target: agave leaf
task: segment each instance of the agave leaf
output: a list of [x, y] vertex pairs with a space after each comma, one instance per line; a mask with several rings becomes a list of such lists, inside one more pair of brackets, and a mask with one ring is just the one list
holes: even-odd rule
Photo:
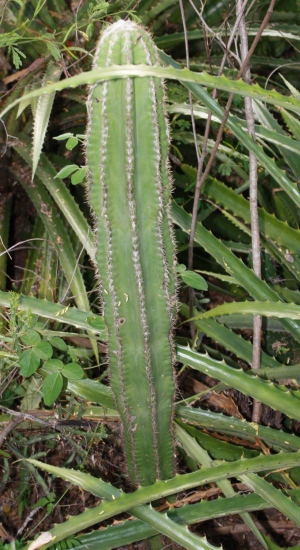
[[228, 435], [232, 438], [236, 437], [254, 442], [256, 438], [260, 439], [273, 449], [277, 450], [281, 449], [285, 451], [297, 450], [300, 449], [300, 439], [298, 436], [268, 427], [256, 424], [221, 414], [198, 408], [193, 408], [180, 405], [176, 405], [176, 416], [194, 425], [198, 425], [202, 429], [204, 428], [210, 431], [216, 432]]
[[[177, 437], [187, 453], [192, 458], [200, 465], [207, 467], [214, 467], [215, 463], [210, 457], [206, 450], [201, 447], [198, 442], [181, 427], [177, 423], [176, 428], [176, 433]], [[245, 523], [250, 529], [266, 550], [269, 549], [268, 548], [256, 524], [248, 513], [242, 513], [241, 517]], [[235, 492], [228, 478], [217, 482], [217, 485], [226, 497], [231, 497], [235, 495]]]
[[285, 123], [293, 135], [295, 139], [299, 140], [300, 138], [300, 123], [298, 119], [290, 113], [284, 109], [281, 109], [281, 114], [283, 118]]
[[280, 302], [275, 303], [254, 301], [250, 302], [233, 302], [220, 305], [203, 313], [200, 313], [188, 321], [202, 319], [224, 315], [229, 315], [232, 313], [241, 313], [257, 315], [270, 316], [281, 318], [287, 318], [299, 320], [300, 316], [300, 310], [299, 305]]
[[[61, 304], [49, 302], [46, 300], [41, 300], [34, 297], [19, 295], [18, 308], [23, 311], [30, 310], [35, 314], [41, 317], [50, 319], [64, 323], [99, 334], [105, 341], [106, 337], [106, 332], [104, 322], [101, 316], [85, 312], [73, 307], [66, 307]], [[11, 307], [11, 301], [12, 297], [11, 293], [0, 291], [0, 305], [6, 307]], [[97, 326], [93, 323], [97, 320]]]
[[[219, 498], [212, 501], [207, 501], [203, 500], [199, 504], [185, 505], [179, 508], [169, 509], [168, 516], [178, 523], [186, 523], [191, 524], [229, 515], [266, 509], [270, 507], [269, 503], [265, 502], [262, 498], [254, 494], [244, 494], [240, 495], [236, 495], [230, 498]], [[123, 545], [131, 544], [138, 541], [154, 535], [156, 532], [140, 520], [128, 520], [121, 524], [109, 526], [104, 530], [97, 530], [87, 534], [81, 535], [76, 539], [81, 543], [75, 546], [77, 550], [84, 550], [88, 547], [89, 550], [108, 550], [118, 547], [121, 539]]]
[[173, 6], [177, 7], [177, 0], [165, 0], [158, 3], [158, 4], [153, 7], [142, 16], [142, 19], [143, 25], [148, 26], [150, 22], [157, 18], [164, 11], [172, 6]]
[[[48, 158], [41, 152], [39, 165], [37, 166], [36, 173], [41, 181], [53, 198], [80, 241], [85, 248], [92, 260], [94, 260], [95, 252], [92, 230], [82, 212], [67, 187], [61, 182], [54, 179], [57, 173], [54, 167]], [[30, 151], [25, 139], [21, 137], [22, 141], [22, 146], [17, 145], [15, 149], [22, 157], [30, 167], [31, 163]]]
[[280, 75], [285, 84], [292, 94], [296, 99], [300, 100], [300, 92], [289, 82], [282, 76], [284, 75]]
[[[298, 41], [300, 40], [298, 28], [295, 26], [293, 27], [289, 26], [284, 30], [284, 26], [280, 25], [280, 30], [265, 28], [262, 35], [264, 37], [272, 37], [285, 38], [289, 40], [294, 40]], [[185, 37], [184, 32], [177, 32], [170, 35], [165, 35], [154, 38], [158, 47], [164, 50], [169, 50], [180, 44], [185, 41]], [[204, 34], [202, 30], [189, 30], [188, 35], [189, 42], [195, 40], [200, 40], [204, 38]], [[260, 28], [254, 25], [246, 31], [249, 37], [256, 36], [259, 29]], [[225, 35], [226, 31], [224, 28], [218, 28], [216, 32], [220, 35]], [[219, 3], [216, 5], [219, 6]]]
[[[296, 185], [287, 177], [286, 172], [280, 169], [276, 164], [273, 159], [268, 156], [264, 151], [262, 147], [258, 146], [250, 136], [244, 131], [240, 125], [236, 123], [231, 116], [227, 120], [226, 125], [245, 146], [248, 150], [253, 152], [257, 159], [265, 168], [279, 185], [283, 188], [295, 203], [299, 206], [300, 204], [300, 194]], [[220, 105], [209, 95], [203, 87], [194, 81], [194, 82], [182, 80], [182, 82], [193, 94], [195, 98], [199, 100], [221, 120], [223, 119], [224, 111]], [[181, 66], [170, 57], [161, 51], [161, 57], [166, 63], [177, 69]], [[257, 97], [253, 99], [261, 102], [261, 98]], [[296, 177], [298, 178], [298, 173], [294, 170]], [[275, 101], [275, 105], [279, 105]]]
[[257, 475], [249, 473], [249, 474], [240, 476], [241, 481], [247, 484], [255, 493], [259, 495], [268, 502], [275, 508], [282, 512], [285, 516], [292, 520], [296, 525], [300, 526], [300, 519], [299, 508], [290, 498], [286, 496], [279, 490], [262, 478]]
[[[282, 249], [278, 246], [270, 239], [265, 239], [262, 235], [261, 240], [261, 244], [270, 254], [278, 263], [283, 268], [284, 268], [291, 273], [292, 277], [299, 281], [300, 281], [300, 263], [299, 256], [290, 254], [289, 249]], [[282, 299], [293, 302], [293, 299], [285, 299], [284, 297], [286, 293], [286, 287], [280, 287], [273, 285], [271, 286], [278, 292], [278, 296]]]
[[[140, 488], [133, 493], [123, 494], [109, 502], [105, 501], [97, 506], [69, 519], [61, 525], [56, 525], [50, 532], [55, 539], [56, 543], [65, 538], [93, 525], [122, 512], [129, 511], [134, 515], [139, 514], [140, 506], [148, 502], [202, 485], [241, 475], [280, 468], [286, 469], [299, 465], [300, 453], [282, 453], [274, 455], [261, 455], [257, 457], [248, 459], [243, 459], [230, 463], [225, 462], [212, 468], [204, 467], [199, 471], [188, 474], [179, 475], [169, 480], [158, 481], [151, 486]], [[60, 468], [31, 459], [28, 462], [47, 471], [83, 487], [84, 480], [81, 472]], [[93, 490], [96, 495], [99, 479], [89, 476], [89, 487], [94, 484]], [[162, 533], [163, 523], [157, 521], [157, 530]], [[207, 544], [205, 540], [200, 538], [202, 544]], [[143, 520], [147, 521], [146, 513]], [[174, 522], [171, 526], [176, 529]], [[190, 540], [194, 542], [195, 538]]]
[[[153, 527], [155, 533], [160, 532], [167, 536], [184, 547], [191, 550], [216, 550], [216, 548], [208, 543], [205, 538], [199, 537], [193, 534], [185, 527], [177, 524], [165, 514], [161, 514], [155, 510], [151, 506], [140, 506], [131, 508], [129, 512]], [[100, 479], [92, 477], [91, 475], [63, 468], [54, 467], [46, 465], [38, 461], [29, 459], [29, 463], [61, 477], [81, 487], [85, 490], [99, 497], [111, 502], [114, 507], [124, 496], [126, 500], [126, 495], [122, 495], [116, 488]], [[96, 508], [98, 513], [87, 514], [89, 513], [83, 513], [92, 518], [92, 525], [102, 519], [102, 512], [101, 508], [106, 508], [104, 503]], [[53, 534], [57, 542], [66, 536], [60, 537], [58, 533]], [[77, 529], [68, 535], [76, 533], [81, 529], [79, 521]], [[66, 522], [59, 527], [62, 527], [70, 522]]]
[[200, 270], [195, 270], [200, 273], [214, 278], [233, 285], [239, 285], [238, 281], [233, 277], [231, 276], [225, 275], [221, 273], [209, 272], [210, 271]]
[[200, 354], [187, 347], [177, 346], [177, 357], [183, 364], [188, 365], [197, 370], [228, 385], [229, 387], [233, 387], [245, 394], [254, 398], [276, 410], [279, 410], [291, 418], [300, 420], [300, 410], [299, 406], [300, 398], [300, 392], [287, 390], [284, 386], [274, 385], [272, 382], [263, 380], [256, 376], [245, 372], [241, 369], [237, 369], [227, 366], [224, 361], [217, 361], [204, 354]]
[[[251, 296], [257, 300], [268, 300], [278, 302], [278, 295], [263, 281], [256, 277], [252, 270], [245, 266], [245, 264], [238, 258], [220, 241], [205, 228], [198, 223], [196, 227], [195, 237], [195, 241], [206, 249], [208, 253], [212, 255], [221, 266], [231, 275], [248, 291]], [[174, 222], [186, 232], [190, 232], [191, 216], [187, 213], [173, 201], [172, 208], [172, 218]], [[298, 342], [300, 339], [300, 327], [298, 322], [291, 319], [284, 318], [281, 322], [285, 329], [289, 331]]]
[[[253, 330], [253, 316], [240, 314], [233, 314], [229, 316], [221, 316], [217, 318], [217, 322], [224, 324], [229, 328], [235, 330]], [[286, 332], [287, 330], [281, 324], [281, 322], [271, 318], [267, 318], [266, 325], [266, 330], [274, 332]]]
[[[290, 272], [297, 281], [300, 281], [300, 263], [298, 254], [291, 254], [291, 250], [288, 248], [289, 244], [289, 239], [284, 238], [285, 245], [278, 246], [270, 238], [266, 238], [262, 232], [261, 237], [261, 246], [265, 248], [278, 263], [283, 268]], [[251, 236], [251, 231], [249, 227], [225, 210], [223, 212], [225, 217], [229, 219], [232, 223], [249, 236]], [[298, 230], [293, 229], [285, 222], [281, 222], [273, 216], [274, 226], [271, 231], [278, 242], [282, 240], [280, 236], [276, 236], [275, 228], [277, 223], [283, 224], [282, 228], [283, 234], [288, 234], [289, 230], [300, 233]], [[266, 215], [272, 217], [260, 208], [258, 214], [262, 228], [268, 231], [267, 227], [269, 224]], [[226, 242], [226, 246], [232, 250], [242, 251], [241, 244], [236, 245], [236, 243]], [[282, 291], [283, 287], [277, 287], [278, 296], [282, 299]], [[283, 210], [282, 203], [280, 203], [279, 208], [283, 218]], [[298, 246], [294, 238], [294, 244], [291, 242], [291, 246]], [[248, 252], [248, 248], [245, 244], [245, 252]], [[272, 199], [276, 200], [276, 195]], [[265, 221], [265, 226], [263, 222], [263, 218]], [[285, 199], [289, 199], [288, 195]], [[280, 198], [281, 202], [283, 197]]]
[[257, 84], [253, 85], [247, 85], [243, 80], [233, 81], [224, 76], [217, 77], [212, 76], [205, 72], [199, 73], [194, 72], [187, 69], [183, 69], [165, 54], [161, 53], [161, 57], [168, 63], [172, 62], [173, 66], [165, 67], [142, 65], [117, 65], [98, 69], [94, 69], [60, 81], [45, 85], [39, 90], [32, 91], [21, 98], [16, 99], [0, 113], [1, 117], [23, 100], [62, 90], [66, 88], [89, 84], [93, 84], [100, 81], [130, 77], [148, 77], [152, 76], [174, 80], [178, 80], [189, 87], [195, 85], [199, 85], [214, 89], [218, 89], [226, 92], [248, 97], [271, 104], [280, 106], [292, 111], [300, 114], [300, 101], [291, 96], [287, 97], [273, 90], [266, 90], [262, 88]]
[[28, 99], [21, 102], [20, 101], [18, 108], [16, 116], [17, 119], [27, 107], [27, 106], [32, 105], [32, 103], [30, 99]]
[[[213, 467], [205, 467], [192, 473], [179, 475], [169, 480], [160, 480], [147, 487], [141, 487], [134, 492], [126, 494], [120, 492], [113, 486], [100, 479], [85, 473], [67, 468], [63, 468], [44, 463], [34, 459], [25, 459], [29, 463], [76, 485], [107, 501], [84, 513], [74, 517], [78, 519], [84, 516], [91, 517], [90, 513], [94, 510], [105, 509], [105, 518], [97, 512], [95, 516], [101, 521], [117, 513], [129, 510], [134, 506], [138, 506], [170, 495], [202, 485], [250, 473], [257, 473], [263, 471], [272, 471], [276, 468], [289, 469], [299, 465], [300, 452], [293, 453], [280, 453], [273, 455], [260, 455], [253, 458], [242, 458], [233, 462], [223, 462]], [[113, 511], [114, 505], [118, 512]]]
[[[247, 85], [242, 80], [232, 81], [224, 76], [214, 77], [204, 72], [200, 73], [195, 73], [187, 69], [183, 69], [165, 54], [161, 53], [161, 58], [172, 65], [168, 67], [154, 67], [139, 65], [112, 66], [107, 68], [95, 69], [46, 86], [12, 102], [0, 114], [1, 118], [23, 99], [36, 97], [45, 93], [49, 93], [84, 84], [92, 84], [99, 81], [126, 77], [131, 76], [135, 77], [154, 76], [180, 81], [211, 109], [219, 118], [223, 118], [223, 109], [209, 95], [202, 86], [219, 89], [227, 92], [250, 97], [257, 100], [280, 106], [293, 111], [300, 113], [300, 102], [294, 98], [284, 96], [272, 90], [265, 90], [256, 85]], [[248, 149], [254, 152], [255, 156], [296, 203], [300, 207], [300, 194], [297, 188], [287, 176], [285, 172], [279, 169], [275, 162], [265, 154], [262, 148], [258, 146], [244, 130], [229, 117], [227, 125]]]
[[56, 207], [50, 196], [38, 178], [30, 182], [29, 170], [26, 166], [22, 172], [14, 171], [13, 173], [15, 178], [20, 181], [25, 190], [28, 194], [41, 218], [50, 237], [53, 246], [61, 263], [68, 284], [75, 298], [76, 305], [83, 310], [89, 311], [90, 308], [83, 277], [78, 266], [78, 261], [67, 230], [62, 220], [59, 215]]
[[[74, 307], [65, 308], [60, 305], [31, 297], [27, 297], [21, 295], [19, 299], [19, 309], [24, 310], [30, 310], [39, 316], [56, 320], [93, 332], [101, 334], [101, 337], [105, 339], [106, 334], [104, 330], [104, 325], [102, 317], [96, 315], [90, 316]], [[114, 402], [111, 392], [108, 387], [87, 380], [69, 382], [70, 390], [86, 399], [103, 404], [103, 406], [114, 408]], [[224, 379], [224, 382], [230, 385], [234, 380], [235, 375], [241, 373], [245, 383], [242, 388], [247, 388], [247, 381], [259, 380], [246, 374], [226, 366], [226, 372], [233, 377], [230, 383], [230, 378]], [[222, 363], [213, 360], [204, 355], [196, 354], [196, 359], [200, 358], [199, 365], [203, 365], [203, 361], [212, 362], [219, 372], [223, 371]], [[0, 291], [0, 305], [6, 307], [10, 307], [11, 295], [8, 293]], [[177, 357], [179, 361], [186, 361], [186, 357], [181, 355], [189, 350], [180, 346], [178, 348]], [[93, 327], [92, 319], [99, 321], [97, 327]], [[290, 406], [292, 408], [293, 395], [286, 392], [290, 397], [291, 401]], [[278, 396], [284, 395], [283, 390], [280, 388]], [[265, 381], [260, 381], [262, 385], [259, 387], [264, 388]], [[205, 362], [203, 368], [205, 370]], [[275, 400], [272, 400], [273, 405]], [[196, 352], [189, 352], [194, 354]]]
[[[224, 460], [231, 462], [238, 460], [241, 458], [251, 458], [259, 455], [259, 451], [248, 448], [244, 445], [243, 439], [238, 445], [236, 441], [233, 442], [225, 441], [207, 433], [200, 428], [195, 426], [192, 426], [176, 418], [176, 422], [192, 439], [186, 438], [186, 446], [188, 447], [188, 442], [191, 442], [191, 453], [190, 455], [197, 464], [201, 465], [202, 463], [200, 459], [202, 455], [202, 449], [209, 453], [210, 464], [216, 465], [217, 461]], [[182, 433], [182, 438], [181, 442], [183, 446], [185, 445], [183, 441], [185, 437]], [[188, 448], [184, 448], [188, 454], [189, 454]], [[198, 446], [200, 446], [200, 450], [199, 452]], [[198, 460], [196, 457], [197, 454]]]
[[[275, 130], [278, 134], [282, 135], [283, 141], [286, 139], [287, 134], [269, 110], [263, 103], [257, 101], [253, 101], [253, 106], [256, 119], [260, 122], [263, 127], [269, 130]], [[295, 177], [298, 179], [300, 168], [299, 154], [296, 153], [286, 148], [279, 145], [276, 145], [285, 160], [286, 164], [290, 167], [293, 172]]]
[[[55, 96], [55, 91], [43, 94], [39, 96], [34, 115], [33, 139], [32, 156], [32, 178], [34, 177], [42, 149], [49, 120]], [[50, 61], [46, 70], [43, 84], [48, 83], [52, 81], [55, 82], [59, 80], [62, 72], [61, 67], [54, 62]], [[21, 103], [26, 104], [26, 95]]]
[[44, 225], [40, 217], [36, 217], [35, 223], [31, 237], [32, 241], [35, 241], [35, 246], [30, 248], [27, 255], [26, 263], [24, 271], [24, 276], [22, 280], [22, 284], [20, 290], [20, 294], [26, 295], [30, 294], [33, 286], [39, 275], [36, 272], [36, 263], [41, 255], [42, 253], [42, 247], [45, 230]]
[[[263, 208], [259, 208], [258, 213], [261, 233], [267, 238], [271, 238], [280, 245], [288, 250], [292, 253], [300, 253], [300, 231], [292, 228], [286, 223], [277, 219], [274, 215], [267, 213]], [[213, 201], [223, 206], [230, 211], [239, 215], [247, 224], [250, 223], [250, 219], [249, 202], [243, 197], [232, 190], [215, 178], [207, 178], [203, 187], [203, 191]]]
[[[275, 144], [279, 148], [286, 149], [295, 153], [299, 154], [300, 150], [299, 133], [293, 135], [295, 139], [290, 138], [283, 130], [281, 134], [278, 129], [270, 130], [261, 125], [255, 124], [255, 133], [256, 137], [268, 142]], [[169, 106], [168, 111], [170, 113], [181, 113], [187, 115], [191, 115], [191, 108], [187, 103], [179, 104], [175, 103]], [[193, 112], [194, 116], [204, 119], [207, 119], [209, 112], [207, 108], [199, 105], [193, 106]], [[246, 121], [235, 116], [231, 116], [231, 120], [242, 127], [247, 132], [247, 125]], [[217, 117], [212, 115], [212, 121], [217, 122], [221, 120]], [[296, 118], [291, 115], [294, 120], [298, 122]], [[257, 101], [256, 104], [260, 104]], [[284, 109], [280, 110], [284, 112]], [[271, 112], [270, 115], [272, 117]]]
[[[103, 407], [114, 410], [115, 403], [111, 388], [100, 383], [95, 380], [85, 379], [76, 381], [72, 380], [68, 380], [67, 389], [72, 393], [78, 397], [80, 397], [86, 401], [97, 403], [101, 404]], [[106, 414], [109, 416], [111, 411], [109, 409]], [[86, 410], [89, 411], [89, 408]], [[115, 414], [115, 411], [112, 412]]]
[[260, 368], [255, 372], [260, 376], [265, 377], [271, 380], [294, 379], [298, 381], [300, 380], [300, 364], [294, 365], [282, 365], [281, 367], [269, 368]]
[[[197, 319], [194, 324], [198, 330], [202, 331], [209, 337], [220, 344], [226, 349], [234, 354], [241, 359], [246, 360], [250, 366], [252, 359], [252, 344], [228, 328], [218, 322], [211, 319], [209, 321]], [[282, 365], [272, 357], [262, 351], [261, 356], [261, 367], [271, 368], [282, 367]], [[188, 319], [189, 314], [188, 305], [182, 304], [179, 311]]]
[[53, 301], [54, 291], [56, 287], [57, 275], [57, 256], [51, 243], [51, 240], [46, 230], [44, 237], [44, 240], [42, 248], [40, 252], [41, 254], [41, 269], [38, 284], [38, 297], [42, 299], [45, 298], [49, 300], [49, 301]]
[[[32, 297], [20, 295], [19, 300], [19, 310], [30, 310], [37, 315], [41, 317], [60, 321], [61, 323], [65, 323], [75, 327], [84, 329], [93, 333], [98, 334], [102, 340], [106, 340], [107, 335], [102, 317], [98, 315], [88, 315], [84, 312], [79, 310], [75, 307], [65, 308], [60, 304], [56, 304], [52, 303]], [[245, 315], [235, 315], [233, 314], [229, 316], [219, 317], [218, 321], [223, 324], [224, 323], [232, 328], [243, 329], [247, 329], [252, 327], [252, 317]], [[10, 294], [5, 292], [0, 291], [0, 306], [10, 307]], [[268, 330], [276, 332], [284, 331], [279, 323], [268, 319]]]

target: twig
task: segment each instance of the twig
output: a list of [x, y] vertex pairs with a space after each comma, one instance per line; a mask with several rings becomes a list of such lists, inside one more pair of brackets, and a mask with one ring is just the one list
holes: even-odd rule
[[67, 297], [67, 295], [71, 286], [76, 273], [76, 270], [79, 264], [80, 259], [85, 247], [83, 245], [78, 255], [74, 269], [68, 285], [66, 290], [61, 300], [62, 305], [63, 304]]
[[[202, 12], [204, 7], [202, 3], [202, 10], [200, 11], [198, 10], [193, 1], [194, 0], [189, 0], [189, 2], [198, 16], [201, 22], [202, 26], [206, 31], [212, 35], [214, 39], [218, 44], [224, 52], [225, 58], [227, 58], [228, 52], [228, 42], [227, 44], [223, 41], [221, 37], [216, 34], [209, 26], [203, 17]], [[237, 56], [232, 51], [232, 57], [238, 60]], [[246, 0], [245, 3], [246, 4], [248, 0]]]
[[[191, 121], [194, 140], [195, 149], [196, 153], [198, 166], [197, 173], [197, 183], [201, 175], [203, 163], [202, 157], [204, 161], [203, 152], [200, 157], [198, 146], [195, 119], [193, 109], [193, 99], [192, 94], [189, 90], [188, 94], [189, 96], [189, 100], [191, 115]], [[183, 4], [181, 0], [178, 1], [180, 6], [184, 35], [185, 45], [186, 59], [186, 63], [188, 70], [190, 67], [189, 54], [188, 37], [186, 24]], [[189, 287], [189, 291], [190, 317], [194, 317], [193, 316], [194, 288]], [[194, 324], [192, 321], [190, 325], [191, 336], [193, 340], [195, 337], [195, 329]], [[189, 267], [190, 262], [188, 259], [188, 269], [193, 269]], [[202, 145], [205, 147], [205, 144]]]
[[11, 421], [2, 431], [0, 434], [0, 449], [1, 447], [9, 433], [13, 431], [17, 425], [23, 422], [23, 418], [16, 418], [16, 419]]
[[[257, 277], [261, 279], [261, 261], [260, 238], [260, 232], [258, 215], [257, 192], [258, 181], [257, 174], [257, 160], [252, 151], [249, 151], [249, 180], [250, 184], [249, 191], [250, 206], [252, 251], [253, 263], [253, 270]], [[252, 368], [256, 370], [260, 368], [261, 345], [262, 317], [257, 315], [253, 319], [253, 341], [252, 364]], [[251, 98], [245, 97], [244, 101], [245, 107], [245, 113], [248, 131], [249, 135], [255, 140], [255, 123]], [[248, 51], [248, 38], [244, 15], [242, 15], [239, 28], [241, 57], [243, 62], [247, 57]], [[259, 422], [261, 417], [262, 405], [258, 400], [253, 400], [252, 422]], [[248, 65], [244, 71], [243, 77], [246, 83], [251, 83], [251, 72]], [[236, 6], [237, 16], [241, 14], [241, 0], [237, 0]]]
[[[191, 228], [190, 232], [188, 256], [188, 269], [192, 271], [193, 269], [193, 262], [194, 240], [196, 226], [197, 220], [199, 199], [200, 199], [201, 188], [204, 182], [204, 178], [202, 176], [204, 162], [207, 152], [207, 146], [210, 129], [212, 114], [211, 110], [208, 114], [203, 141], [202, 152], [200, 159], [199, 157], [196, 138], [194, 137], [196, 145], [198, 165], [197, 171], [197, 175], [193, 205]], [[223, 72], [227, 57], [237, 29], [240, 21], [240, 17], [238, 17], [235, 22], [234, 26], [226, 46], [224, 55], [222, 59], [218, 74], [220, 77]], [[190, 289], [189, 298], [189, 311], [190, 317], [193, 317], [193, 309], [194, 293], [193, 289]], [[202, 15], [197, 9], [192, 0], [189, 1], [202, 22]], [[194, 324], [191, 322], [190, 327], [192, 337], [194, 337]], [[188, 52], [186, 31], [185, 27], [185, 23], [183, 23], [185, 31], [186, 51]], [[212, 99], [216, 99], [218, 90], [214, 89]], [[243, 9], [246, 7], [248, 0], [244, 0]]]
[[[15, 411], [7, 408], [1, 405], [0, 406], [0, 410], [9, 415], [17, 417], [19, 421], [17, 424], [27, 420], [34, 422], [39, 423], [56, 430], [61, 431], [61, 429], [57, 420], [51, 420], [47, 421], [42, 419], [37, 416], [28, 413]], [[1, 433], [1, 437], [2, 435], [5, 430], [4, 430]]]
[[[271, 520], [268, 517], [267, 520], [262, 521], [256, 519], [256, 525], [263, 533], [267, 533], [270, 528], [277, 534], [281, 533], [285, 534], [287, 530], [291, 530], [293, 534], [295, 531], [295, 524], [292, 522], [285, 519], [279, 520], [281, 519]], [[250, 528], [243, 523], [236, 523], [232, 525], [220, 525], [205, 529], [205, 533], [214, 536], [223, 536], [228, 535], [232, 537], [234, 535], [250, 532]]]
[[[199, 189], [197, 195], [195, 195], [190, 234], [189, 255], [192, 255], [193, 245], [195, 233], [197, 219], [198, 203], [200, 195], [200, 190], [209, 172], [221, 141], [223, 132], [230, 110], [234, 96], [233, 92], [229, 97], [224, 112], [216, 140], [205, 170], [200, 180], [197, 184]], [[237, 77], [238, 79], [242, 76], [245, 69], [248, 65], [260, 38], [273, 12], [273, 8], [276, 0], [271, 0], [269, 8], [263, 21], [245, 59], [242, 63], [240, 70]]]
[[23, 532], [27, 526], [30, 521], [32, 521], [33, 518], [36, 514], [42, 507], [43, 506], [39, 506], [39, 507], [32, 509], [29, 514], [26, 518], [23, 524], [19, 529], [17, 532], [16, 536], [18, 539]]
[[7, 249], [7, 247], [2, 253], [1, 251], [0, 256], [4, 255], [6, 253], [8, 254], [11, 259], [11, 257], [9, 253], [10, 252], [17, 248], [19, 246], [29, 242], [36, 241], [43, 241], [46, 239], [40, 238], [30, 238], [32, 239], [27, 239], [23, 241], [21, 241], [13, 245]]

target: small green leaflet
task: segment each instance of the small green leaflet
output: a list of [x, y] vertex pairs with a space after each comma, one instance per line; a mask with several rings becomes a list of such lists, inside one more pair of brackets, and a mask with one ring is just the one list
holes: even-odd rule
[[53, 349], [52, 347], [49, 343], [45, 341], [41, 341], [39, 344], [32, 348], [33, 353], [40, 359], [45, 360], [50, 359], [50, 356], [51, 358], [53, 353]]
[[60, 60], [60, 51], [57, 45], [52, 41], [47, 41], [46, 44], [47, 48], [54, 59], [55, 61], [59, 62]]
[[93, 316], [87, 317], [86, 321], [90, 324], [89, 325], [95, 329], [97, 329], [100, 331], [104, 329], [104, 323], [103, 318], [97, 315]]
[[57, 174], [54, 179], [59, 178], [59, 179], [63, 179], [69, 176], [77, 170], [78, 170], [78, 166], [75, 164], [71, 164], [73, 165], [68, 165], [62, 168]]
[[49, 360], [45, 362], [43, 366], [43, 370], [44, 370], [50, 374], [54, 372], [61, 371], [64, 367], [64, 365], [62, 361], [58, 359], [49, 359]]
[[0, 456], [7, 458], [11, 458], [10, 454], [4, 451], [0, 450]]
[[76, 185], [82, 182], [84, 179], [86, 175], [86, 167], [80, 167], [71, 177], [71, 183], [74, 185]]
[[63, 378], [60, 372], [54, 372], [47, 376], [44, 381], [42, 388], [42, 392], [44, 397], [44, 401], [46, 406], [51, 406], [59, 396], [63, 386]]
[[[71, 174], [71, 183], [74, 185], [81, 183], [84, 179], [86, 175], [86, 167], [80, 167], [74, 164], [72, 165], [68, 165], [61, 169], [55, 177], [56, 178], [63, 179], [70, 176]], [[70, 140], [73, 139], [77, 139], [75, 138], [70, 138]], [[67, 144], [70, 141], [68, 140]]]
[[209, 288], [205, 280], [202, 276], [197, 273], [187, 270], [180, 272], [180, 276], [184, 282], [185, 283], [195, 289], [205, 291]]
[[79, 380], [83, 378], [84, 374], [84, 372], [80, 365], [77, 363], [72, 362], [64, 366], [64, 367], [61, 372], [63, 376], [69, 380]]
[[20, 372], [21, 376], [28, 377], [32, 375], [38, 369], [40, 364], [40, 360], [33, 352], [33, 348], [25, 351], [20, 354], [19, 358]]
[[49, 343], [54, 347], [60, 350], [61, 351], [67, 351], [68, 349], [68, 347], [64, 340], [62, 338], [55, 336], [49, 338]]
[[37, 331], [30, 329], [20, 336], [20, 338], [22, 342], [25, 346], [34, 346], [40, 343], [41, 341], [41, 337]]

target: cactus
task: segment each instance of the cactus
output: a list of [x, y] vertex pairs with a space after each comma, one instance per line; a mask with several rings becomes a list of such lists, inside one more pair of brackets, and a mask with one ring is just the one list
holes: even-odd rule
[[[169, 133], [164, 106], [164, 90], [162, 80], [154, 77], [129, 78], [100, 82], [91, 87], [88, 100], [87, 161], [89, 185], [88, 195], [94, 218], [96, 260], [105, 321], [109, 336], [109, 359], [112, 388], [123, 425], [124, 442], [129, 475], [135, 486], [152, 484], [157, 479], [168, 479], [174, 475], [174, 457], [172, 425], [174, 386], [173, 369], [174, 354], [172, 333], [175, 315], [176, 287], [174, 249], [169, 211], [171, 184], [168, 162]], [[99, 40], [94, 59], [94, 68], [126, 64], [159, 65], [158, 51], [146, 30], [133, 22], [119, 21], [106, 29]]]

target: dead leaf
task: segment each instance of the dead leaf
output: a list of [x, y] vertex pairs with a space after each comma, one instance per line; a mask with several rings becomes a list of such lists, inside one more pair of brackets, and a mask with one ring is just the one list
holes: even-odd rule
[[28, 549], [29, 550], [35, 550], [48, 543], [55, 539], [56, 538], [51, 536], [53, 535], [48, 531], [43, 533], [35, 540], [31, 543]]

